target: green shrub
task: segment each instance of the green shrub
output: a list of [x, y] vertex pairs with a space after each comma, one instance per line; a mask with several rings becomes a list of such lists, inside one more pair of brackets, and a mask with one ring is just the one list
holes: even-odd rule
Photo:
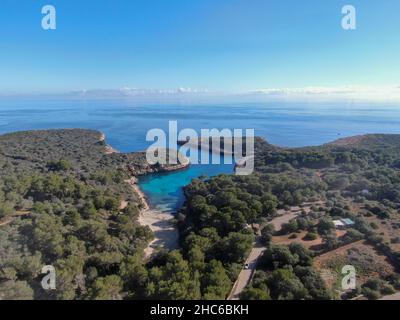
[[318, 234], [311, 232], [309, 232], [305, 235], [304, 240], [308, 241], [312, 241], [317, 239], [318, 238]]

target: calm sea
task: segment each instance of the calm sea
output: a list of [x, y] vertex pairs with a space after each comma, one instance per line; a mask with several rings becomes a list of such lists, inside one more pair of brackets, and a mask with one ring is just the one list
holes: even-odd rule
[[[61, 128], [86, 128], [100, 130], [106, 134], [108, 143], [123, 152], [145, 150], [150, 143], [145, 140], [147, 131], [154, 128], [168, 129], [168, 120], [177, 120], [179, 129], [192, 128], [200, 132], [200, 129], [248, 129], [255, 129], [256, 135], [265, 137], [270, 143], [283, 146], [294, 146], [319, 145], [339, 138], [353, 135], [371, 133], [400, 133], [400, 105], [365, 104], [359, 103], [271, 103], [215, 105], [138, 105], [128, 101], [17, 100], [0, 99], [0, 133], [4, 133], [23, 130]], [[193, 166], [189, 170], [162, 175], [151, 175], [141, 179], [141, 187], [148, 196], [152, 205], [161, 210], [174, 210], [183, 202], [182, 187], [193, 179], [202, 175], [212, 176], [218, 174], [232, 172], [232, 165], [203, 165]]]

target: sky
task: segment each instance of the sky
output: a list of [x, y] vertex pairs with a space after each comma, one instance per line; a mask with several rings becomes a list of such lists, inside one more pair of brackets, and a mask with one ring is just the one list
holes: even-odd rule
[[[213, 0], [51, 0], [0, 0], [0, 94], [54, 93], [76, 91], [83, 93], [110, 90], [131, 94], [173, 94], [210, 92], [251, 93], [271, 96], [309, 94], [348, 95], [400, 95], [400, 1], [396, 0]], [[357, 30], [344, 30], [341, 25], [343, 5], [352, 4], [357, 9]], [[54, 5], [57, 13], [57, 30], [42, 30], [42, 7], [49, 4]]]

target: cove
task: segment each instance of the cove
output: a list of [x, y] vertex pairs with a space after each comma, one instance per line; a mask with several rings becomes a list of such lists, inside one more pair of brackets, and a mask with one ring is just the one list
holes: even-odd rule
[[212, 177], [221, 174], [232, 174], [234, 171], [234, 164], [223, 164], [222, 160], [220, 164], [192, 164], [186, 169], [179, 171], [164, 173], [158, 173], [141, 176], [138, 181], [141, 189], [147, 198], [151, 208], [163, 212], [176, 212], [182, 205], [184, 201], [183, 187], [191, 183], [192, 180], [203, 176]]

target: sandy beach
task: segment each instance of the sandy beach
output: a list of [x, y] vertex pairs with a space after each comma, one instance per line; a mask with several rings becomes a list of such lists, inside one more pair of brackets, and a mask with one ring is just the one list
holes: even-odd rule
[[[131, 186], [133, 191], [137, 196], [140, 203], [141, 203], [140, 214], [138, 221], [142, 226], [148, 226], [152, 231], [154, 235], [154, 239], [149, 243], [148, 247], [144, 250], [146, 258], [151, 256], [156, 249], [163, 248], [174, 249], [178, 247], [178, 241], [179, 235], [177, 230], [173, 223], [174, 215], [171, 213], [151, 209], [145, 194], [143, 193], [138, 184], [138, 180], [134, 175], [129, 179], [124, 181]], [[172, 168], [164, 168], [164, 172], [181, 170], [187, 168], [190, 164], [189, 158], [185, 158], [185, 160], [182, 164], [176, 165]], [[119, 151], [107, 144], [105, 144], [105, 153], [107, 154], [118, 153]], [[122, 200], [120, 206], [121, 211], [129, 204], [126, 200]], [[101, 142], [105, 142], [106, 138], [105, 134], [101, 133], [99, 140]]]
[[149, 209], [142, 212], [139, 219], [139, 223], [142, 225], [146, 225], [150, 227], [154, 234], [154, 240], [150, 242], [148, 246], [144, 251], [146, 257], [150, 257], [157, 248], [161, 248], [174, 249], [178, 247], [178, 239], [179, 235], [177, 230], [173, 223], [174, 216], [171, 214]]
[[141, 225], [149, 227], [154, 234], [154, 238], [145, 250], [145, 256], [150, 257], [157, 248], [164, 248], [173, 249], [178, 247], [178, 232], [173, 223], [174, 215], [168, 212], [163, 212], [150, 209], [147, 199], [145, 195], [140, 188], [136, 177], [133, 177], [126, 181], [132, 188], [134, 192], [138, 197], [142, 205], [140, 215], [138, 220]]

